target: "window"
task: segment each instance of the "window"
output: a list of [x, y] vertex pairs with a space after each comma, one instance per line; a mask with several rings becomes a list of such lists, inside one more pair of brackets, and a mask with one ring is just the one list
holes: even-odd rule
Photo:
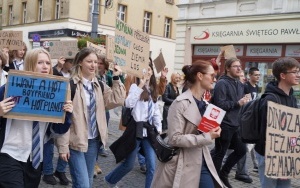
[[166, 0], [166, 3], [170, 4], [174, 4], [174, 0]]
[[43, 0], [39, 0], [38, 3], [38, 21], [43, 21], [43, 16], [42, 18], [43, 14]]
[[2, 30], [2, 7], [0, 7], [0, 30]]
[[22, 5], [22, 22], [23, 24], [26, 23], [27, 13], [27, 2], [23, 2]]
[[60, 17], [60, 8], [61, 10], [60, 4], [60, 0], [56, 0], [55, 7], [55, 19], [59, 19]]
[[92, 22], [92, 20], [93, 14], [92, 16], [93, 10], [93, 2], [94, 4], [93, 0], [89, 0], [89, 11], [88, 22]]
[[127, 6], [119, 4], [118, 6], [117, 17], [119, 19], [125, 22], [126, 22], [126, 16]]
[[164, 37], [169, 38], [171, 38], [171, 25], [172, 19], [170, 18], [165, 18], [164, 31]]
[[13, 23], [14, 16], [13, 15], [13, 5], [9, 5], [8, 12], [9, 15], [8, 16], [9, 20], [8, 18], [8, 25], [12, 25]]
[[144, 15], [143, 31], [144, 32], [148, 33], [149, 35], [151, 31], [151, 23], [152, 13], [148, 12], [145, 12]]

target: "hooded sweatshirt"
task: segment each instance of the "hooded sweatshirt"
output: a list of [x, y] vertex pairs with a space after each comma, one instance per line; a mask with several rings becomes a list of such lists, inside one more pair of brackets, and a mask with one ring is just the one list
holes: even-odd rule
[[[261, 115], [261, 130], [260, 139], [258, 143], [256, 143], [255, 147], [255, 151], [261, 155], [265, 156], [266, 135], [267, 121], [267, 102], [270, 101], [277, 102], [276, 98], [272, 95], [268, 95], [262, 99], [262, 103], [259, 110]], [[267, 84], [266, 88], [265, 93], [273, 93], [277, 95], [278, 95], [281, 104], [286, 106], [291, 107], [297, 108], [297, 103], [296, 99], [293, 95], [293, 89], [290, 90], [289, 95], [287, 95], [284, 91], [279, 88], [278, 87], [278, 81], [274, 81]]]
[[225, 117], [224, 118], [221, 124], [221, 128], [223, 126], [239, 127], [238, 118], [237, 118], [240, 108], [240, 106], [238, 102], [244, 95], [244, 87], [242, 83], [238, 80], [233, 78], [226, 75], [224, 75], [220, 77], [220, 78], [216, 84], [216, 85], [214, 89], [214, 94], [212, 102], [215, 105], [221, 108], [226, 111]]

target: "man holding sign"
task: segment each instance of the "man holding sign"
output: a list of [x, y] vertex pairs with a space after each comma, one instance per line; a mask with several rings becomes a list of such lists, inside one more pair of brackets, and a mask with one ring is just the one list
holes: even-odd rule
[[[49, 137], [55, 135], [55, 133], [62, 134], [68, 130], [71, 124], [71, 118], [73, 110], [72, 101], [65, 101], [64, 104], [60, 110], [67, 112], [63, 123], [51, 123], [33, 120], [22, 120], [14, 118], [3, 118], [19, 106], [20, 96], [8, 97], [4, 99], [4, 92], [8, 92], [8, 88], [3, 85], [0, 89], [0, 114], [1, 118], [0, 137], [0, 187], [14, 187], [37, 188], [40, 183], [43, 158], [43, 143], [46, 142]], [[43, 49], [38, 48], [31, 51], [27, 54], [25, 59], [26, 63], [23, 72], [28, 71], [35, 72], [35, 74], [43, 73], [46, 76], [52, 73], [50, 53]], [[28, 97], [32, 103], [34, 97]]]
[[[267, 125], [268, 111], [268, 101], [279, 102], [285, 106], [297, 108], [297, 103], [296, 99], [293, 95], [293, 91], [292, 86], [299, 85], [300, 74], [299, 70], [300, 66], [299, 62], [293, 58], [288, 58], [286, 57], [277, 59], [273, 64], [272, 71], [274, 76], [276, 80], [269, 83], [266, 87], [265, 93], [273, 93], [277, 95], [280, 100], [279, 101], [272, 95], [268, 95], [262, 99], [262, 104], [260, 108], [261, 120], [261, 137], [259, 141], [255, 146], [256, 155], [258, 163], [259, 176], [262, 188], [270, 188], [268, 187], [276, 188], [291, 187], [291, 180], [286, 177], [282, 180], [282, 176], [278, 177], [273, 177], [271, 178], [265, 174], [268, 170], [270, 162], [268, 162], [270, 156], [267, 156], [269, 150], [276, 150], [268, 147], [268, 140], [266, 140]], [[270, 120], [274, 122], [274, 119]]]

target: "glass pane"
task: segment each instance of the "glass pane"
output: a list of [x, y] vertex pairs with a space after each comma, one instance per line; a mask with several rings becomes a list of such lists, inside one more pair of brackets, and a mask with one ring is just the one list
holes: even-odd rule
[[248, 72], [251, 67], [255, 67], [259, 69], [261, 75], [258, 84], [260, 95], [262, 92], [263, 94], [265, 90], [266, 84], [274, 79], [274, 76], [272, 74], [272, 63], [260, 62], [246, 62], [245, 65], [245, 76], [249, 79]]

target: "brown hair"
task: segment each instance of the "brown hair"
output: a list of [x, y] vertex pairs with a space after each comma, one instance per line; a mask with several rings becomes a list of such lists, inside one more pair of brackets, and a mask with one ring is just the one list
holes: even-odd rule
[[[9, 63], [13, 63], [12, 62], [15, 58], [18, 51], [19, 50], [11, 50], [13, 51], [9, 51]], [[23, 43], [23, 46], [25, 50], [24, 54], [23, 59], [25, 59], [26, 54], [28, 50], [26, 45], [27, 44]]]
[[106, 71], [108, 71], [109, 67], [109, 63], [106, 59], [105, 55], [96, 55], [98, 56], [98, 60], [101, 60], [103, 63]]
[[199, 72], [203, 74], [205, 74], [207, 73], [207, 69], [211, 66], [212, 66], [211, 62], [202, 60], [198, 60], [194, 62], [193, 61], [192, 65], [185, 65], [182, 69], [182, 71], [185, 75], [185, 84], [192, 85], [196, 82], [197, 73]]
[[81, 69], [80, 64], [83, 60], [84, 58], [93, 53], [94, 54], [97, 56], [96, 52], [91, 48], [83, 47], [85, 48], [83, 48], [76, 54], [73, 65], [73, 69], [71, 77], [77, 76], [81, 77]]
[[237, 58], [230, 58], [226, 60], [225, 63], [225, 74], [227, 74], [227, 68], [230, 68], [233, 63], [237, 61], [240, 62], [242, 62]]
[[300, 64], [299, 63], [296, 59], [289, 57], [282, 57], [284, 58], [279, 58], [273, 62], [272, 69], [273, 74], [275, 78], [279, 81], [280, 81], [280, 75], [281, 73], [285, 73], [289, 70], [296, 67], [296, 68], [300, 68]]

